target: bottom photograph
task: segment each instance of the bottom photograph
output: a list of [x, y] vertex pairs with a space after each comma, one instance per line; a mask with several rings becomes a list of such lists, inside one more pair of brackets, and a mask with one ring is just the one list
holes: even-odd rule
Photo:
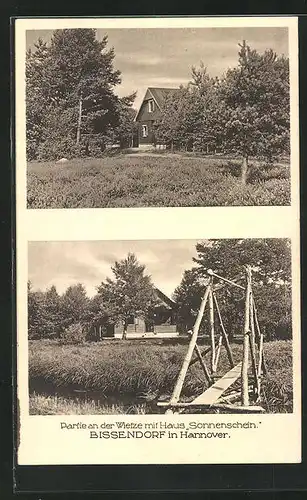
[[177, 414], [236, 413], [293, 413], [291, 247], [289, 239], [206, 239], [196, 240], [70, 241], [28, 242], [28, 287], [29, 415]]

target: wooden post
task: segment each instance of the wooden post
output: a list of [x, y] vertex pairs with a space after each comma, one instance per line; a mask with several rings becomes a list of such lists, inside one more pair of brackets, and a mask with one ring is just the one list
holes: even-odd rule
[[[236, 280], [230, 280], [219, 275], [215, 273], [211, 270], [208, 270], [207, 273], [209, 276], [214, 277], [215, 277], [221, 281], [235, 287], [239, 288], [243, 290], [246, 289], [241, 285], [240, 285], [235, 281], [237, 281], [242, 278], [238, 276]], [[217, 289], [217, 287], [214, 288]]]
[[260, 388], [259, 386], [258, 375], [256, 358], [255, 339], [255, 333], [254, 316], [253, 299], [253, 295], [251, 290], [250, 301], [250, 332], [249, 339], [252, 362], [252, 366], [254, 375], [254, 390], [257, 394], [259, 397]]
[[241, 401], [243, 406], [248, 406], [249, 404], [248, 382], [249, 350], [250, 319], [250, 309], [251, 287], [251, 271], [250, 266], [246, 266], [246, 278], [247, 284], [246, 288], [245, 309], [244, 335], [243, 346], [243, 355], [241, 377]]
[[220, 355], [222, 343], [223, 338], [221, 333], [219, 336], [219, 337], [217, 349], [214, 362], [214, 372], [218, 371], [217, 370], [218, 363]]
[[222, 332], [225, 345], [228, 357], [229, 362], [232, 368], [235, 366], [229, 341], [222, 319], [219, 307], [215, 293], [213, 293], [213, 296], [217, 312], [220, 325]]
[[255, 320], [256, 328], [258, 335], [259, 358], [258, 373], [262, 374], [261, 373], [262, 369], [264, 374], [265, 376], [267, 372], [267, 370], [263, 350], [263, 344], [264, 338], [263, 334], [260, 329], [259, 323], [258, 321], [257, 312], [254, 300], [253, 299], [254, 318]]
[[254, 303], [252, 289], [251, 287], [250, 296], [250, 335], [253, 345], [255, 344], [255, 330], [254, 313]]
[[212, 282], [212, 278], [211, 281], [209, 297], [209, 301], [210, 321], [210, 328], [211, 348], [211, 370], [213, 374], [215, 371], [215, 352], [216, 354], [215, 347], [215, 341], [214, 320], [214, 307], [213, 303]]
[[262, 333], [260, 337], [259, 350], [259, 355], [258, 372], [258, 377], [260, 378], [262, 374], [263, 364], [263, 335]]
[[77, 130], [76, 143], [79, 144], [81, 135], [81, 129], [82, 111], [82, 91], [80, 92], [79, 105], [78, 119]]
[[[213, 381], [211, 377], [206, 364], [203, 358], [203, 356], [209, 352], [210, 352], [211, 348], [206, 349], [203, 353], [201, 351], [199, 347], [196, 342], [195, 347], [196, 355], [197, 355], [195, 359], [191, 361], [189, 365], [190, 367], [198, 361], [201, 365], [205, 374], [206, 378], [208, 383], [212, 385]], [[193, 333], [189, 331], [190, 335]]]
[[170, 403], [171, 404], [178, 402], [181, 392], [186, 375], [193, 353], [197, 340], [199, 330], [200, 326], [203, 316], [205, 308], [211, 288], [211, 284], [209, 284], [206, 290], [198, 313], [193, 329], [193, 331], [187, 352], [184, 360], [174, 388]]
[[208, 383], [211, 384], [213, 383], [212, 379], [209, 372], [206, 364], [202, 356], [202, 354], [197, 344], [196, 343], [195, 348], [196, 354], [201, 366], [202, 366], [204, 372]]
[[[208, 347], [208, 348], [201, 352], [199, 348], [198, 349], [199, 352], [203, 360], [203, 357], [211, 351], [211, 347]], [[193, 365], [199, 361], [199, 359], [197, 355], [196, 358], [192, 359], [189, 366], [191, 367]], [[197, 343], [196, 346], [198, 347]]]

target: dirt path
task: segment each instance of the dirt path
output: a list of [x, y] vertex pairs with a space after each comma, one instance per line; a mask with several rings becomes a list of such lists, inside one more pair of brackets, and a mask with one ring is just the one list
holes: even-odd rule
[[[189, 160], [207, 160], [211, 158], [210, 156], [203, 157], [201, 156], [188, 156], [178, 153], [164, 153], [144, 152], [137, 152], [133, 153], [127, 153], [122, 156], [129, 157], [150, 157], [154, 158], [154, 157], [175, 158], [183, 158]], [[226, 158], [211, 157], [216, 160], [221, 159], [222, 160]]]

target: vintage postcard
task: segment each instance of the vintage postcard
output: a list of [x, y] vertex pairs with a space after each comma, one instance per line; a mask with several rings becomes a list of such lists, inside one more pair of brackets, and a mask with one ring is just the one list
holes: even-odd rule
[[299, 463], [301, 459], [299, 168], [298, 119], [298, 48], [297, 17], [169, 18], [17, 19], [15, 24], [16, 94], [16, 147], [18, 411], [19, 433], [18, 464], [24, 465], [101, 464], [178, 464]]

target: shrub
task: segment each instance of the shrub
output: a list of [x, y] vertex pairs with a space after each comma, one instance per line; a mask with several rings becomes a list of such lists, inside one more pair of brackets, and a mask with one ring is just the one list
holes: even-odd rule
[[70, 159], [70, 158], [81, 157], [85, 155], [85, 149], [84, 145], [77, 145], [75, 139], [70, 137], [60, 138], [57, 137], [47, 140], [39, 145], [37, 149], [37, 156], [38, 160], [57, 160], [63, 157]]
[[65, 329], [61, 336], [61, 342], [64, 344], [81, 344], [85, 341], [86, 337], [86, 333], [84, 330], [83, 326], [79, 323], [75, 323], [71, 325], [66, 329]]

